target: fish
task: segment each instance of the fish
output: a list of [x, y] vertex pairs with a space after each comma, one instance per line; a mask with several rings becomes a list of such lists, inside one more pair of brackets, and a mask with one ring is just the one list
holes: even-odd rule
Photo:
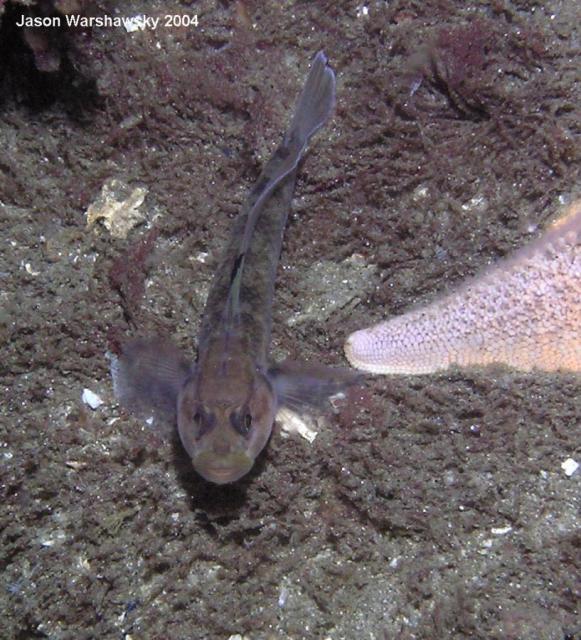
[[151, 415], [166, 424], [176, 425], [181, 443], [191, 459], [194, 470], [207, 481], [220, 485], [236, 482], [252, 469], [256, 459], [269, 440], [278, 410], [286, 408], [300, 414], [318, 414], [328, 407], [330, 398], [360, 380], [360, 375], [349, 369], [289, 361], [271, 362], [270, 349], [274, 287], [283, 235], [295, 188], [298, 167], [311, 139], [331, 117], [335, 102], [335, 74], [322, 50], [314, 58], [287, 131], [282, 141], [265, 165], [236, 220], [208, 295], [198, 337], [195, 363], [168, 339], [160, 337], [135, 338], [123, 345], [119, 356], [113, 359], [111, 370], [115, 394], [121, 405], [139, 415]]

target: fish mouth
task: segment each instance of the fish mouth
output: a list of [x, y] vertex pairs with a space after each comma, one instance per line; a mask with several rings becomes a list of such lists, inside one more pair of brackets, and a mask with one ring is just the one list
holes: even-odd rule
[[215, 484], [228, 484], [236, 481], [248, 473], [253, 466], [254, 460], [244, 452], [233, 453], [226, 456], [218, 456], [211, 452], [202, 452], [193, 458], [192, 463], [195, 470], [206, 480]]

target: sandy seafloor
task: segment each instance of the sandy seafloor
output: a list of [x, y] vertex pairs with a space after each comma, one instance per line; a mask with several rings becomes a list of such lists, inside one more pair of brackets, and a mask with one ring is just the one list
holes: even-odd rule
[[[341, 347], [348, 332], [430, 300], [536, 236], [579, 186], [579, 11], [576, 1], [276, 2], [203, 2], [117, 2], [119, 15], [198, 14], [199, 26], [130, 33], [114, 27], [45, 36], [34, 58], [4, 14], [1, 35], [0, 167], [2, 396], [0, 424], [0, 637], [4, 640], [250, 638], [569, 640], [581, 637], [580, 590], [579, 471], [568, 477], [561, 466], [568, 457], [581, 462], [581, 383], [574, 374], [521, 373], [501, 368], [417, 377], [378, 377], [350, 396], [341, 412], [328, 418], [313, 443], [276, 432], [252, 474], [234, 486], [212, 487], [194, 476], [180, 449], [119, 408], [112, 394], [106, 352], [123, 336], [163, 332], [194, 354], [196, 330], [214, 268], [232, 220], [260, 168], [282, 134], [312, 54], [324, 47], [338, 76], [338, 100], [334, 119], [314, 141], [301, 170], [281, 260], [274, 313], [273, 354], [345, 365]], [[100, 222], [87, 229], [86, 210], [112, 178], [146, 191], [143, 222], [122, 239], [113, 237]], [[80, 398], [86, 387], [105, 401], [93, 411]], [[40, 73], [34, 67], [60, 63], [60, 71]], [[116, 9], [113, 3], [92, 3], [91, 10]]]

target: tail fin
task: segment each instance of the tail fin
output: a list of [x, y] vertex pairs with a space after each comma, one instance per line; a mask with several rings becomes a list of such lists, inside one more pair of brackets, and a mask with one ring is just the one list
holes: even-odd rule
[[310, 138], [326, 123], [332, 112], [335, 102], [335, 74], [328, 64], [328, 58], [321, 50], [315, 57], [301, 93], [296, 105], [291, 124], [282, 142], [265, 166], [252, 192], [244, 232], [230, 278], [230, 291], [225, 310], [225, 317], [231, 320], [239, 315], [239, 301], [240, 285], [245, 256], [249, 247], [257, 221], [264, 204], [282, 180], [295, 170], [308, 145]]
[[328, 65], [328, 59], [324, 52], [320, 51], [313, 60], [310, 72], [305, 83], [303, 90], [297, 102], [289, 130], [285, 138], [285, 142], [290, 142], [292, 138], [296, 136], [296, 142], [299, 149], [294, 167], [296, 166], [310, 139], [326, 122], [332, 113], [335, 103], [335, 75], [333, 71]]
[[291, 124], [282, 142], [264, 167], [252, 194], [256, 198], [248, 213], [241, 253], [247, 250], [257, 218], [264, 203], [281, 181], [295, 169], [306, 150], [311, 137], [326, 123], [332, 112], [335, 102], [335, 74], [328, 64], [327, 56], [321, 51], [316, 55], [295, 108]]

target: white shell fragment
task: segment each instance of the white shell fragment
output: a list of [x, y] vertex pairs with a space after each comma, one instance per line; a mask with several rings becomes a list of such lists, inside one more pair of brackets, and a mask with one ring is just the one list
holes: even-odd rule
[[495, 535], [506, 535], [506, 534], [511, 532], [512, 531], [512, 527], [508, 525], [507, 526], [501, 527], [494, 527], [491, 529], [491, 533]]
[[317, 436], [317, 420], [307, 415], [302, 416], [292, 411], [286, 407], [281, 407], [276, 416], [276, 420], [280, 423], [282, 432], [288, 434], [297, 433], [311, 444]]
[[82, 393], [82, 401], [86, 404], [93, 410], [95, 410], [105, 402], [98, 395], [89, 389], [85, 388]]
[[579, 463], [572, 458], [568, 458], [561, 463], [561, 467], [567, 477], [571, 477], [576, 472], [579, 467]]
[[34, 270], [29, 262], [23, 263], [24, 270], [31, 276], [38, 276], [42, 272]]
[[280, 590], [279, 596], [278, 599], [278, 605], [280, 608], [284, 608], [287, 602], [289, 595], [289, 590], [286, 586], [282, 586]]
[[88, 208], [86, 214], [88, 227], [93, 226], [97, 221], [102, 220], [105, 227], [114, 238], [125, 239], [131, 229], [138, 225], [145, 219], [145, 215], [140, 209], [148, 191], [144, 188], [138, 187], [133, 189], [118, 179], [111, 179], [104, 184], [100, 195]]

